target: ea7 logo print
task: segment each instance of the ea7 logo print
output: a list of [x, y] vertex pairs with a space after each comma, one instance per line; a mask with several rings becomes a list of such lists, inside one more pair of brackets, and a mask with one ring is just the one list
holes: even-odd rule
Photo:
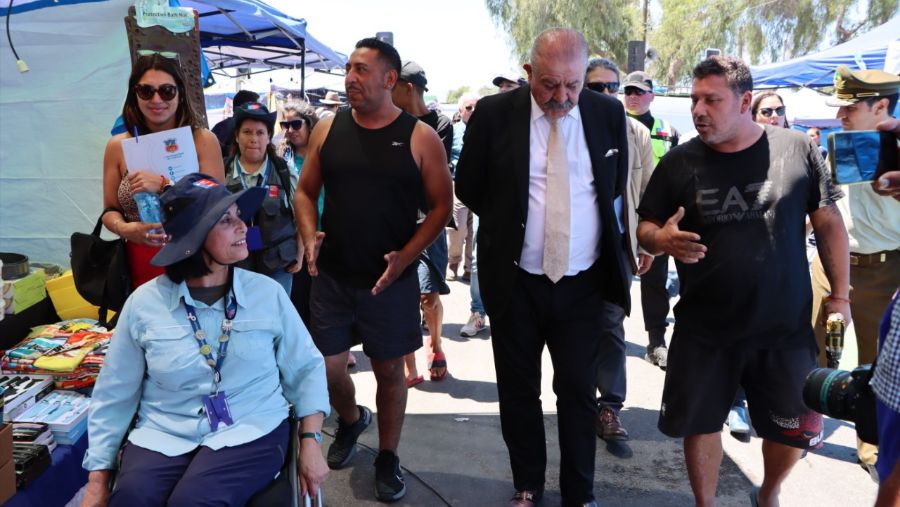
[[762, 182], [752, 183], [740, 188], [733, 186], [726, 188], [716, 188], [698, 189], [696, 197], [698, 206], [706, 222], [724, 223], [760, 219], [766, 215], [768, 206], [772, 203], [770, 193], [772, 186], [772, 182], [768, 180]]
[[392, 147], [403, 147], [405, 143], [401, 142], [393, 141], [391, 144]]

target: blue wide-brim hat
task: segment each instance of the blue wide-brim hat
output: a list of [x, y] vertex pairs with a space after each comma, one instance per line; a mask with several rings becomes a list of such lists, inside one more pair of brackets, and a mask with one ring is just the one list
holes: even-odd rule
[[183, 177], [175, 185], [164, 192], [161, 197], [162, 224], [165, 231], [172, 239], [152, 258], [151, 264], [162, 267], [168, 266], [192, 256], [201, 249], [209, 232], [216, 223], [226, 212], [231, 205], [236, 203], [244, 220], [248, 220], [255, 215], [266, 195], [266, 189], [261, 187], [253, 187], [233, 194], [212, 176], [200, 173], [193, 173]]

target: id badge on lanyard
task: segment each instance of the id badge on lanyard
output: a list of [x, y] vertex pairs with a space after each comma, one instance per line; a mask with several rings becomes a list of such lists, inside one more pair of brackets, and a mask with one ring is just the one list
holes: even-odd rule
[[225, 314], [222, 325], [222, 334], [219, 340], [219, 345], [216, 359], [211, 356], [212, 348], [206, 341], [206, 334], [202, 329], [193, 306], [184, 301], [187, 317], [194, 332], [194, 336], [199, 346], [199, 352], [213, 370], [213, 389], [211, 393], [202, 397], [205, 412], [212, 431], [217, 431], [219, 424], [227, 426], [234, 424], [228, 403], [226, 392], [219, 389], [221, 381], [221, 367], [225, 358], [233, 326], [232, 322], [236, 314], [237, 306], [232, 293], [226, 305]]

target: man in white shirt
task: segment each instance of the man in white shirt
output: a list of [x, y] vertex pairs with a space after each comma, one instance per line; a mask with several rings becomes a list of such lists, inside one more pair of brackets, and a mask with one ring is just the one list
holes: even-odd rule
[[456, 194], [480, 219], [478, 246], [479, 281], [484, 304], [490, 318], [503, 435], [509, 451], [515, 490], [510, 506], [532, 506], [541, 498], [545, 483], [546, 449], [540, 397], [541, 353], [546, 343], [554, 364], [554, 389], [557, 399], [561, 461], [560, 486], [563, 505], [596, 505], [593, 492], [595, 446], [594, 425], [598, 410], [594, 394], [599, 353], [602, 302], [610, 301], [629, 311], [628, 272], [622, 252], [622, 233], [615, 216], [614, 200], [624, 198], [628, 160], [624, 107], [616, 99], [583, 89], [588, 47], [581, 33], [557, 28], [544, 31], [535, 41], [526, 69], [530, 84], [513, 91], [482, 98], [469, 121], [456, 175]]

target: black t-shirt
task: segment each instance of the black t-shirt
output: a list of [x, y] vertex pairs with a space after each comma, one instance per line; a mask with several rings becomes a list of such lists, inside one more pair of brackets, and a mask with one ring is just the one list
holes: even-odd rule
[[805, 215], [842, 198], [842, 193], [832, 184], [825, 165], [812, 141], [801, 133], [787, 129], [766, 126], [764, 134], [750, 148], [734, 153], [717, 153], [697, 137], [673, 149], [659, 161], [637, 211], [642, 217], [662, 224], [683, 205], [686, 214], [679, 224], [680, 229], [697, 233], [707, 248], [706, 257], [695, 264], [676, 263], [680, 280], [680, 301], [675, 307], [676, 333], [717, 348], [740, 344], [759, 348], [805, 346], [813, 339], [810, 321], [812, 298], [805, 248]]
[[427, 114], [417, 118], [422, 121], [434, 129], [438, 134], [445, 149], [448, 164], [451, 156], [453, 136], [453, 131], [452, 120], [448, 117], [435, 111], [429, 111]]

